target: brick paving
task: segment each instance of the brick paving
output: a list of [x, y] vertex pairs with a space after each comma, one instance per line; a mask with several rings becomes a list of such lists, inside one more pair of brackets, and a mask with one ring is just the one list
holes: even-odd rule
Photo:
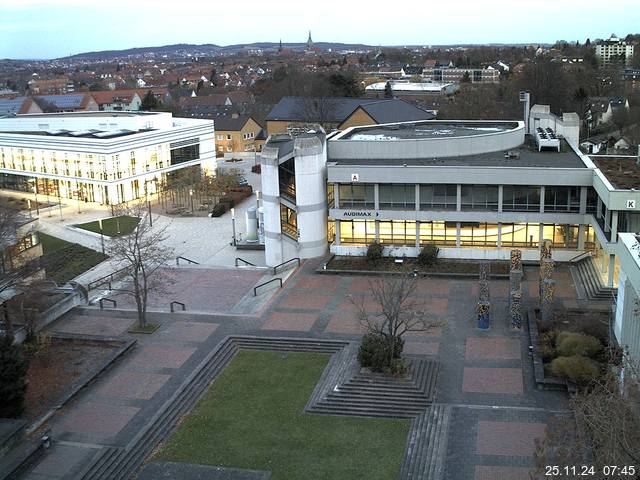
[[521, 355], [521, 347], [519, 339], [505, 338], [488, 338], [473, 337], [467, 338], [465, 358], [469, 360], [474, 359], [493, 359], [500, 360], [519, 359]]
[[462, 391], [469, 392], [499, 394], [509, 394], [518, 395], [523, 393], [523, 389], [522, 370], [517, 368], [495, 368], [473, 367], [464, 367]]
[[476, 443], [476, 453], [486, 455], [501, 455], [532, 456], [535, 450], [535, 440], [544, 436], [546, 424], [542, 423], [506, 422], [479, 421], [478, 424], [478, 433]]
[[[73, 477], [76, 467], [89, 461], [95, 452], [81, 443], [124, 446], [152, 417], [200, 362], [229, 334], [280, 335], [358, 340], [363, 333], [348, 295], [364, 296], [367, 308], [374, 315], [378, 308], [369, 293], [369, 278], [361, 276], [318, 275], [313, 272], [321, 261], [307, 261], [257, 317], [211, 315], [165, 319], [154, 335], [136, 335], [139, 343], [134, 350], [104, 374], [50, 421], [55, 444], [32, 471], [28, 480], [54, 480]], [[565, 393], [538, 390], [534, 382], [526, 332], [515, 333], [509, 330], [507, 320], [508, 280], [490, 280], [492, 328], [487, 332], [476, 331], [474, 309], [477, 298], [477, 279], [420, 278], [416, 294], [432, 318], [447, 322], [433, 331], [406, 334], [405, 354], [439, 359], [441, 367], [436, 392], [436, 402], [453, 406], [446, 453], [444, 478], [457, 480], [524, 479], [533, 462], [532, 458], [534, 439], [544, 433], [544, 427], [556, 411], [566, 411], [567, 399]], [[250, 290], [262, 273], [246, 270], [189, 269], [187, 274], [172, 291], [171, 299], [187, 302], [187, 314], [194, 311], [226, 312]], [[135, 320], [130, 311], [128, 318], [106, 317], [70, 314], [54, 324], [53, 329], [62, 332], [131, 337], [126, 331]], [[529, 302], [537, 298], [536, 269], [526, 268], [525, 287]], [[560, 288], [561, 301], [565, 306], [576, 299], [569, 282], [566, 288]], [[78, 442], [71, 446], [56, 444], [56, 439]], [[160, 299], [163, 306], [170, 296], [164, 295]], [[565, 271], [560, 277], [570, 280]]]
[[265, 330], [278, 330], [287, 331], [306, 332], [310, 331], [313, 325], [317, 319], [317, 315], [306, 313], [273, 312], [262, 327]]

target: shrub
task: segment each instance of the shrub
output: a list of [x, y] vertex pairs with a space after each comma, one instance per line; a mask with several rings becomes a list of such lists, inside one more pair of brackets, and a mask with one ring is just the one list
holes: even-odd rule
[[[395, 362], [390, 363], [390, 359], [399, 360], [404, 346], [404, 341], [397, 336], [394, 341], [393, 352], [391, 356], [389, 350], [390, 346], [387, 337], [376, 333], [364, 334], [358, 353], [358, 360], [361, 366], [370, 368], [373, 372], [383, 372], [391, 370]], [[398, 364], [394, 366], [398, 369]]]
[[378, 242], [374, 242], [368, 245], [367, 250], [366, 256], [369, 261], [375, 262], [383, 257], [383, 246]]
[[576, 355], [582, 355], [588, 357], [593, 357], [599, 353], [603, 347], [600, 341], [596, 338], [592, 336], [574, 332], [563, 331], [559, 333], [556, 339], [556, 349], [559, 355], [568, 357]]
[[557, 331], [553, 330], [549, 330], [551, 331], [546, 331], [540, 334], [538, 342], [538, 353], [543, 360], [550, 360], [556, 356], [555, 342], [556, 342]]
[[24, 354], [22, 345], [17, 344], [13, 344], [13, 338], [5, 335], [0, 338], [0, 418], [11, 418], [18, 417], [23, 411], [27, 385], [28, 361]]
[[590, 359], [579, 355], [563, 356], [554, 359], [551, 363], [551, 370], [554, 375], [567, 379], [579, 385], [585, 385], [594, 380], [600, 375], [600, 371], [596, 363]]
[[422, 266], [429, 266], [435, 264], [437, 260], [439, 249], [435, 244], [430, 243], [424, 246], [420, 251], [417, 258], [417, 263]]
[[213, 208], [211, 214], [212, 217], [219, 217], [223, 215], [227, 210], [226, 204], [221, 203], [217, 203]]

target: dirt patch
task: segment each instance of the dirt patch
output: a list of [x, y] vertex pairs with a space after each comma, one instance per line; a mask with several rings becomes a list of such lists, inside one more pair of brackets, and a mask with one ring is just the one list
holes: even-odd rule
[[[370, 261], [362, 257], [335, 257], [326, 267], [330, 269], [341, 270], [380, 271], [402, 272], [407, 270], [411, 271], [415, 269], [422, 273], [443, 273], [466, 274], [479, 274], [480, 263], [475, 261], [438, 260], [434, 265], [426, 267], [418, 265], [415, 259], [411, 258], [407, 258], [401, 263], [395, 263], [394, 258], [383, 258], [375, 262]], [[490, 270], [492, 274], [499, 274], [508, 275], [510, 266], [508, 262], [494, 261], [490, 263]]]
[[42, 415], [59, 402], [67, 392], [80, 383], [91, 374], [100, 368], [109, 355], [118, 348], [117, 344], [105, 342], [79, 342], [54, 339], [48, 346], [30, 347], [30, 363], [28, 375], [29, 382], [28, 386], [24, 412], [22, 418], [30, 422]]
[[594, 336], [600, 340], [605, 345], [609, 344], [609, 312], [604, 312], [581, 310], [564, 310], [562, 311], [556, 311], [554, 315], [554, 320], [550, 330], [578, 332]]

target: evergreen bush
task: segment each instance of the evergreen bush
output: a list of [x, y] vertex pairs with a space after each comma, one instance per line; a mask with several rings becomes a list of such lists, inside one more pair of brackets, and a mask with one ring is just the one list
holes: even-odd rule
[[596, 355], [601, 352], [603, 347], [601, 342], [595, 337], [575, 332], [564, 331], [559, 333], [556, 339], [556, 349], [559, 355], [568, 357], [576, 355], [580, 355], [593, 358]]
[[424, 246], [420, 251], [417, 258], [417, 263], [422, 266], [430, 266], [436, 263], [439, 252], [439, 248], [434, 244], [431, 243]]
[[13, 337], [6, 336], [0, 336], [0, 418], [14, 418], [19, 416], [23, 412], [28, 380], [28, 360], [24, 354], [22, 345], [18, 344], [13, 344]]
[[585, 385], [596, 379], [600, 374], [600, 370], [595, 362], [588, 358], [578, 355], [571, 356], [562, 356], [555, 359], [551, 362], [551, 369], [553, 374], [566, 379], [578, 385]]
[[374, 242], [369, 244], [367, 248], [366, 257], [369, 261], [375, 262], [382, 258], [383, 254], [383, 246], [378, 242]]

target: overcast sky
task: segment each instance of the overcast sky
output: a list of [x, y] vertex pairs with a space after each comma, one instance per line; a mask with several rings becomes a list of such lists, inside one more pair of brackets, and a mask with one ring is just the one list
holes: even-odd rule
[[209, 0], [205, 2], [181, 2], [174, 0], [0, 0], [0, 58], [54, 58], [82, 52], [183, 43], [212, 43], [222, 45], [263, 41], [304, 42], [310, 29], [314, 40], [385, 45], [420, 45], [466, 43], [550, 43], [560, 39], [573, 41], [608, 37], [612, 32], [621, 36], [640, 31], [640, 7], [637, 0], [618, 0], [610, 4], [588, 0], [541, 0], [530, 2], [515, 0], [409, 0], [325, 1], [276, 0], [272, 2], [247, 0], [236, 2]]

